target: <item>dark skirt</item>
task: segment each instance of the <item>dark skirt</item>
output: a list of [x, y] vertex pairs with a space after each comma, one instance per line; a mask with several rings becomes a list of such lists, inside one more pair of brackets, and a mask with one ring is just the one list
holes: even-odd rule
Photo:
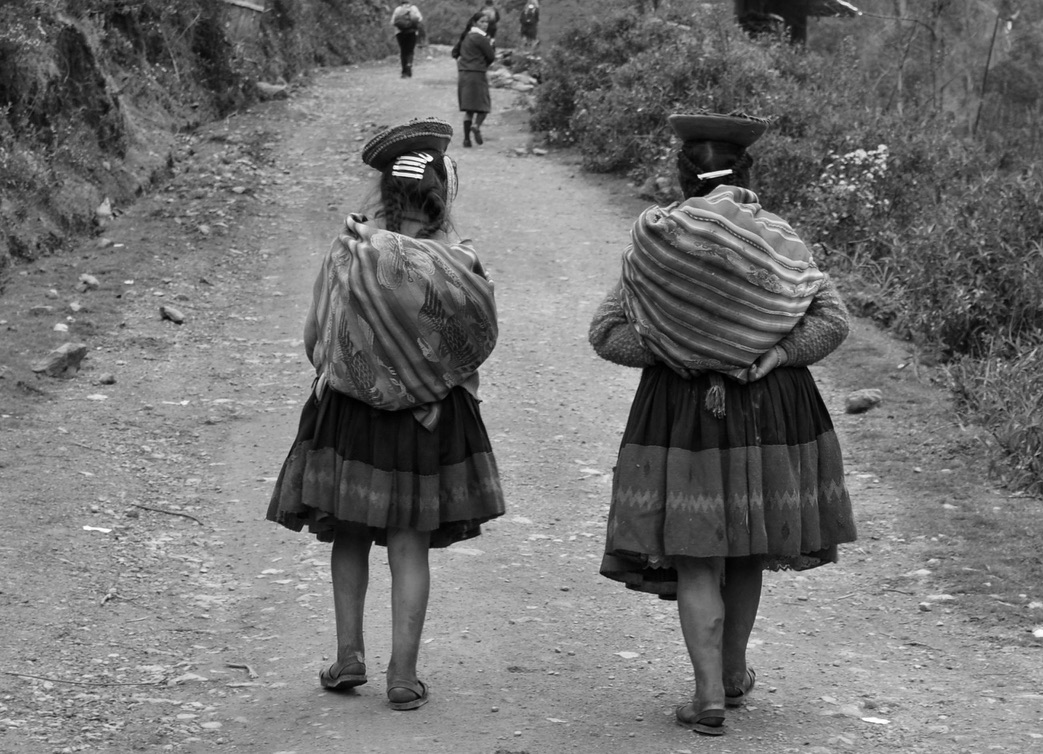
[[482, 71], [458, 71], [458, 92], [459, 110], [463, 112], [478, 112], [489, 113], [491, 109], [490, 91], [486, 73]]
[[504, 502], [497, 467], [475, 397], [459, 386], [442, 401], [440, 420], [432, 431], [425, 429], [409, 411], [382, 411], [329, 388], [319, 403], [312, 394], [302, 412], [298, 433], [276, 483], [266, 517], [296, 532], [305, 526], [321, 541], [332, 541], [338, 528], [366, 527], [377, 544], [385, 545], [388, 528], [400, 528], [431, 532], [430, 547], [438, 548], [480, 535], [480, 525], [504, 513]]
[[676, 572], [673, 559], [680, 556], [700, 558], [760, 556], [766, 568], [803, 570], [837, 560], [837, 544], [855, 541], [856, 532], [839, 443], [825, 405], [808, 368], [778, 368], [762, 380], [746, 385], [725, 378], [725, 417], [716, 419], [704, 405], [711, 382], [709, 374], [688, 380], [662, 365], [645, 369], [635, 396], [616, 465], [602, 574], [633, 589], [676, 599]]

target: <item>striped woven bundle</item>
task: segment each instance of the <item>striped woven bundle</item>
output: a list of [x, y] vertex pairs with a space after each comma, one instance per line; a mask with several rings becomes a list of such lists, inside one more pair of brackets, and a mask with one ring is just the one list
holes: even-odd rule
[[468, 379], [492, 352], [498, 333], [493, 289], [472, 247], [400, 235], [364, 224], [361, 217], [348, 217], [345, 232], [334, 241], [318, 278], [313, 304], [320, 333], [313, 355], [315, 366], [331, 387], [379, 409], [398, 410], [442, 400], [452, 388]]
[[780, 340], [800, 320], [825, 278], [792, 228], [779, 217], [762, 209], [754, 192], [731, 186], [721, 186], [710, 194], [663, 208], [657, 206], [644, 211], [632, 228], [632, 244], [623, 257], [623, 305], [629, 321], [635, 326], [644, 344], [674, 370], [686, 375], [709, 370], [738, 375]]

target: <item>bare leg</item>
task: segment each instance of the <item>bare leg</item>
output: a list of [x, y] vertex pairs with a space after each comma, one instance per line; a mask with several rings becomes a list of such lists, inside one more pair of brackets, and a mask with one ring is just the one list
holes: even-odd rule
[[[676, 566], [678, 574], [678, 609], [682, 631], [695, 674], [696, 691], [687, 716], [692, 717], [709, 708], [721, 709], [722, 720], [725, 696], [722, 674], [722, 639], [725, 620], [725, 606], [721, 591], [721, 584], [724, 568], [724, 559], [678, 558]], [[679, 710], [679, 718], [684, 714]]]
[[723, 645], [723, 681], [730, 694], [741, 689], [747, 680], [746, 652], [749, 640], [757, 615], [762, 588], [763, 572], [760, 558], [727, 558], [725, 569], [725, 583], [722, 591], [725, 610]]
[[365, 531], [342, 529], [336, 533], [331, 555], [331, 567], [337, 636], [337, 662], [333, 669], [334, 676], [347, 666], [359, 663], [358, 655], [364, 657], [365, 649], [363, 634], [364, 607], [369, 577], [369, 556], [371, 540]]
[[414, 685], [417, 680], [417, 663], [422, 632], [426, 615], [430, 587], [429, 552], [429, 533], [402, 529], [390, 529], [388, 533], [388, 555], [392, 581], [392, 651], [387, 673], [389, 688], [389, 700], [393, 702], [410, 701], [415, 695], [410, 689], [389, 687], [392, 682], [406, 681]]

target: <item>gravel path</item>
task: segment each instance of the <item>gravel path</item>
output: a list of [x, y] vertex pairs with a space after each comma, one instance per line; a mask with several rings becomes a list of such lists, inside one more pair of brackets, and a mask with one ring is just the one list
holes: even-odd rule
[[[630, 222], [643, 205], [625, 183], [583, 175], [567, 155], [534, 156], [515, 95], [497, 89], [482, 148], [451, 147], [462, 177], [456, 225], [472, 239], [497, 285], [501, 343], [482, 372], [483, 409], [505, 483], [509, 511], [478, 539], [432, 554], [433, 590], [420, 667], [433, 701], [415, 713], [389, 713], [384, 703], [383, 669], [389, 649], [388, 575], [375, 549], [367, 629], [371, 682], [348, 696], [321, 692], [316, 677], [335, 649], [327, 547], [263, 521], [268, 493], [291, 439], [310, 378], [300, 335], [315, 268], [345, 213], [357, 209], [372, 184], [357, 154], [376, 127], [414, 115], [437, 115], [456, 124], [454, 63], [444, 52], [428, 50], [409, 81], [399, 79], [394, 61], [328, 71], [286, 102], [271, 103], [185, 140], [175, 182], [121, 216], [106, 235], [138, 251], [137, 262], [92, 251], [83, 265], [125, 292], [92, 342], [94, 371], [54, 388], [50, 399], [0, 437], [5, 505], [39, 524], [11, 530], [0, 547], [7, 566], [0, 593], [8, 627], [0, 679], [0, 751], [157, 751], [307, 754], [418, 751], [463, 754], [628, 754], [632, 752], [1020, 752], [1043, 750], [1043, 693], [1039, 653], [983, 634], [970, 614], [933, 582], [924, 543], [895, 530], [895, 513], [906, 501], [851, 453], [848, 464], [862, 541], [844, 548], [842, 564], [801, 575], [769, 573], [750, 655], [759, 682], [748, 707], [728, 716], [728, 736], [708, 741], [673, 724], [673, 709], [692, 692], [692, 676], [673, 605], [627, 591], [597, 575], [615, 451], [638, 373], [599, 361], [585, 343], [592, 311], [615, 278]], [[851, 429], [829, 360], [815, 370], [842, 434]], [[186, 313], [181, 327], [153, 316], [160, 299]], [[108, 369], [119, 377], [114, 387], [89, 380]], [[49, 273], [66, 280], [87, 269], [53, 267]], [[881, 338], [860, 327], [854, 339]]]

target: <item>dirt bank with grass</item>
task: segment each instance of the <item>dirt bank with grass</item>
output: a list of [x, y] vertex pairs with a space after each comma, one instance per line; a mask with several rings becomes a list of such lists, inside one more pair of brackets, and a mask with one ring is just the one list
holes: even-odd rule
[[[6, 631], [0, 646], [0, 727], [4, 751], [375, 752], [410, 750], [462, 754], [696, 752], [710, 744], [674, 724], [672, 710], [692, 693], [692, 676], [673, 605], [627, 591], [597, 575], [614, 456], [638, 373], [597, 360], [585, 342], [589, 318], [616, 273], [631, 220], [644, 205], [626, 183], [584, 175], [570, 154], [533, 155], [524, 112], [498, 89], [481, 149], [450, 148], [460, 166], [459, 230], [473, 238], [497, 285], [502, 340], [483, 372], [483, 410], [501, 467], [509, 510], [482, 537], [432, 555], [433, 595], [419, 667], [433, 700], [415, 713], [391, 713], [385, 705], [382, 674], [389, 650], [388, 576], [376, 552], [367, 626], [371, 682], [349, 695], [321, 691], [317, 675], [335, 651], [327, 547], [262, 521], [272, 483], [291, 440], [311, 375], [300, 336], [315, 268], [346, 213], [358, 207], [372, 183], [357, 153], [378, 126], [423, 112], [456, 122], [454, 63], [440, 48], [417, 62], [413, 79], [399, 80], [395, 61], [328, 71], [287, 101], [268, 104], [179, 139], [171, 183], [113, 220], [104, 244], [84, 243], [74, 254], [20, 265], [0, 303], [5, 352], [0, 369], [0, 489], [9, 526], [1, 544], [0, 599]], [[848, 343], [814, 370], [840, 430], [862, 539], [843, 549], [840, 565], [800, 575], [769, 573], [750, 658], [759, 680], [749, 707], [729, 715], [721, 752], [942, 752], [1031, 751], [1043, 747], [1039, 585], [1019, 580], [1018, 543], [967, 540], [977, 522], [1038, 520], [1034, 501], [1007, 498], [988, 488], [969, 433], [952, 424], [941, 376], [871, 327], [858, 322]], [[90, 352], [75, 378], [39, 378], [28, 367], [42, 352], [66, 340], [85, 342]], [[848, 390], [882, 388], [884, 406], [857, 417], [841, 413]], [[77, 291], [83, 273], [98, 279], [97, 289]], [[161, 317], [161, 305], [179, 310], [183, 324]]]

